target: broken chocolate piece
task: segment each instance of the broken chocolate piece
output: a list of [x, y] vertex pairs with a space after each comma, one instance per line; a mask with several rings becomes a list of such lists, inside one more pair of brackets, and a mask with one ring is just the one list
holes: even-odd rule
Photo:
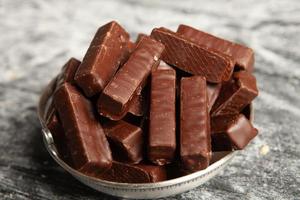
[[183, 166], [185, 169], [193, 172], [199, 170], [205, 169], [209, 164], [211, 156], [211, 142], [209, 124], [209, 119], [207, 103], [207, 98], [206, 81], [204, 77], [198, 76], [192, 76], [194, 77], [183, 78], [181, 79], [180, 112], [180, 154]]
[[220, 38], [199, 30], [186, 25], [180, 25], [178, 28], [177, 33], [184, 36], [185, 37], [196, 43], [218, 51], [233, 57], [233, 58], [236, 62], [237, 66], [242, 69], [252, 72], [253, 71], [254, 59], [254, 53], [252, 49], [245, 46]]
[[164, 165], [169, 163], [173, 160], [175, 156], [176, 142], [176, 109], [175, 105], [176, 97], [176, 71], [171, 68], [170, 69], [158, 70], [152, 72], [151, 79], [150, 107], [149, 141], [148, 148], [148, 157], [150, 161], [156, 164], [160, 165]]
[[129, 38], [128, 34], [117, 22], [113, 21], [99, 28], [92, 41], [75, 76], [75, 80], [79, 87], [81, 87], [84, 92], [86, 96], [90, 97], [100, 93], [108, 83], [111, 79], [117, 70], [122, 60], [124, 60], [125, 55], [123, 55], [127, 53]]
[[157, 28], [152, 30], [151, 37], [152, 37], [165, 45], [165, 51], [163, 52], [162, 59], [169, 64], [173, 65], [184, 71], [191, 73], [195, 75], [201, 75], [206, 77], [207, 81], [214, 83], [219, 83], [225, 81], [229, 79], [232, 73], [234, 66], [234, 62], [228, 56], [224, 56], [219, 53], [215, 51], [199, 45], [188, 40], [183, 37], [182, 36], [164, 28]]
[[112, 167], [107, 171], [99, 176], [99, 178], [104, 180], [123, 183], [146, 183], [157, 182], [161, 181], [166, 180], [166, 171], [164, 167], [163, 166], [143, 165], [131, 165], [115, 161], [113, 161]]
[[111, 81], [105, 88], [98, 101], [98, 111], [100, 114], [113, 120], [119, 120], [125, 116], [128, 110], [132, 103], [132, 99], [135, 94], [139, 88], [143, 86], [152, 69], [157, 67], [160, 56], [165, 47], [162, 44], [154, 40], [149, 37], [144, 37], [138, 44], [136, 48], [128, 60], [121, 68], [116, 74]]
[[143, 133], [141, 128], [133, 125], [121, 120], [122, 121], [111, 121], [107, 123], [103, 126], [104, 132], [106, 136], [109, 140], [112, 145], [112, 149], [113, 157], [121, 161], [127, 162], [130, 163], [139, 163], [143, 158]]
[[110, 168], [112, 163], [112, 158], [108, 143], [101, 126], [96, 119], [94, 115], [92, 105], [76, 88], [68, 83], [64, 83], [56, 92], [54, 95], [54, 102], [64, 129], [68, 147], [70, 151], [75, 169], [79, 170], [80, 172], [94, 176], [103, 172]]
[[258, 94], [258, 90], [256, 85], [256, 81], [255, 77], [251, 74], [245, 71], [242, 71], [234, 73], [234, 79], [228, 82], [223, 84], [220, 94], [212, 108], [211, 113], [212, 116], [223, 115], [232, 115], [240, 113]]

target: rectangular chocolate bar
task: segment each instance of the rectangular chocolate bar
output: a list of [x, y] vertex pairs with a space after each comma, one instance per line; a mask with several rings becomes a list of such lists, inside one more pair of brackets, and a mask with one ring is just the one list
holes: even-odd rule
[[99, 28], [92, 41], [75, 76], [76, 83], [84, 92], [86, 96], [90, 97], [100, 93], [108, 83], [111, 79], [117, 70], [121, 62], [126, 56], [128, 50], [129, 35], [117, 22], [113, 21]]
[[221, 88], [222, 84], [215, 84], [207, 83], [207, 87], [208, 103], [208, 107], [209, 113], [212, 108], [214, 104], [220, 93]]
[[98, 106], [98, 111], [100, 114], [113, 120], [119, 120], [125, 116], [128, 110], [132, 103], [132, 99], [135, 94], [140, 87], [143, 86], [153, 67], [157, 67], [160, 56], [165, 47], [162, 44], [154, 40], [149, 37], [144, 37], [138, 44], [136, 48], [128, 60], [120, 69], [116, 74], [111, 81], [105, 88], [101, 94], [97, 104]]
[[110, 168], [112, 163], [112, 157], [108, 142], [101, 126], [95, 118], [92, 106], [90, 102], [73, 86], [68, 83], [64, 83], [56, 92], [54, 95], [54, 102], [63, 126], [67, 141], [67, 144], [71, 153], [72, 158], [75, 169], [79, 170], [80, 172], [94, 176], [103, 172]]
[[142, 88], [138, 89], [138, 90], [134, 96], [133, 96], [131, 105], [128, 111], [130, 113], [136, 116], [143, 116], [145, 108], [143, 107], [145, 106], [144, 103], [144, 97], [142, 93]]
[[237, 66], [242, 69], [244, 69], [251, 72], [253, 71], [254, 59], [254, 53], [252, 49], [245, 46], [220, 38], [199, 30], [186, 25], [180, 25], [178, 28], [177, 33], [178, 33], [183, 36], [198, 44], [218, 51], [233, 57], [233, 58], [236, 62]]
[[111, 169], [100, 175], [99, 178], [105, 180], [114, 182], [127, 183], [149, 183], [162, 181], [166, 180], [166, 170], [164, 166], [142, 165], [132, 165], [119, 162], [115, 161], [114, 160]]
[[141, 128], [121, 120], [119, 121], [111, 121], [103, 125], [104, 132], [110, 143], [114, 159], [125, 162], [130, 163], [139, 163], [143, 158], [144, 149], [143, 146], [144, 141], [143, 136], [143, 132]]
[[258, 90], [256, 84], [256, 80], [254, 76], [246, 71], [242, 71], [234, 73], [233, 80], [223, 84], [220, 94], [212, 108], [211, 113], [212, 116], [223, 115], [232, 115], [240, 113], [258, 94]]
[[164, 165], [169, 163], [173, 160], [175, 156], [176, 142], [176, 109], [175, 105], [176, 99], [176, 71], [171, 68], [169, 69], [158, 69], [152, 72], [151, 77], [150, 107], [150, 115], [148, 153], [148, 159], [153, 163], [159, 165]]
[[169, 30], [164, 28], [157, 28], [152, 30], [151, 37], [152, 37], [165, 45], [165, 50], [162, 56], [162, 60], [186, 72], [188, 72], [194, 75], [201, 75], [206, 77], [207, 81], [214, 83], [219, 83], [225, 81], [229, 79], [232, 73], [234, 67], [234, 63], [232, 59], [219, 53], [215, 51], [199, 45], [188, 40], [180, 35]]
[[182, 78], [181, 80], [180, 103], [180, 153], [182, 164], [185, 170], [191, 171], [193, 172], [199, 170], [205, 169], [209, 164], [211, 156], [211, 144], [209, 118], [207, 102], [206, 78], [199, 76], [192, 76], [194, 77]]

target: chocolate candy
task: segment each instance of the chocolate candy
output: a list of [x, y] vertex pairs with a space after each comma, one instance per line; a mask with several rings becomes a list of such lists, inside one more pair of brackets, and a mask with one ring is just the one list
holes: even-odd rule
[[63, 83], [67, 82], [73, 84], [75, 84], [75, 82], [74, 78], [79, 66], [81, 63], [80, 61], [75, 58], [70, 58], [65, 64], [62, 68], [60, 74], [58, 76], [56, 84], [56, 88], [57, 88], [63, 84]]
[[129, 39], [128, 34], [117, 22], [113, 21], [99, 28], [92, 41], [75, 76], [75, 80], [77, 84], [81, 87], [85, 94], [85, 95], [90, 97], [100, 93], [108, 83], [111, 79], [117, 70], [122, 60], [126, 57]]
[[143, 158], [143, 145], [144, 141], [143, 137], [143, 133], [140, 127], [138, 127], [121, 120], [122, 121], [111, 121], [107, 123], [103, 126], [104, 132], [106, 136], [110, 142], [112, 149], [113, 157], [124, 162], [133, 163], [139, 163]]
[[212, 108], [215, 102], [219, 95], [221, 88], [222, 84], [215, 84], [207, 83], [207, 87], [208, 103], [208, 110], [210, 111]]
[[211, 141], [209, 129], [209, 119], [207, 103], [207, 98], [206, 81], [204, 77], [198, 76], [192, 76], [194, 77], [183, 78], [181, 79], [180, 108], [180, 152], [181, 160], [185, 169], [193, 172], [198, 170], [205, 169], [209, 164], [211, 156]]
[[[228, 117], [220, 116], [212, 120], [212, 137], [214, 137], [219, 143], [214, 145], [219, 149], [216, 150], [224, 150], [224, 149], [228, 150], [228, 148], [227, 147], [232, 145], [235, 149], [242, 149], [257, 135], [258, 131], [253, 127], [249, 121], [243, 114], [238, 114], [240, 115]], [[222, 146], [221, 148], [219, 147]]]
[[214, 36], [186, 25], [180, 25], [178, 28], [177, 33], [184, 36], [185, 37], [198, 44], [218, 51], [233, 57], [233, 58], [236, 62], [237, 66], [242, 69], [244, 69], [248, 71], [253, 71], [254, 59], [254, 53], [252, 49], [242, 45]]
[[174, 159], [176, 146], [176, 110], [175, 106], [176, 94], [176, 74], [175, 70], [170, 68], [171, 69], [157, 70], [152, 72], [151, 77], [150, 112], [149, 138], [148, 155], [149, 160], [154, 163], [160, 165], [164, 165], [171, 162]]
[[206, 48], [190, 41], [182, 37], [182, 36], [164, 28], [157, 28], [152, 30], [151, 36], [165, 45], [165, 50], [162, 56], [162, 60], [181, 69], [182, 70], [193, 74], [194, 75], [201, 75], [206, 77], [207, 81], [214, 83], [219, 83], [225, 81], [229, 79], [233, 71], [234, 63], [228, 56], [224, 56], [217, 52]]
[[105, 88], [98, 101], [98, 111], [100, 114], [113, 120], [119, 120], [124, 117], [128, 110], [132, 102], [132, 98], [136, 93], [139, 88], [143, 86], [152, 69], [157, 66], [161, 54], [165, 47], [160, 43], [148, 37], [144, 37], [138, 44], [136, 48], [128, 60], [121, 68], [116, 74], [110, 82]]
[[109, 147], [109, 145], [104, 134], [101, 126], [96, 119], [94, 115], [91, 103], [73, 86], [68, 83], [64, 83], [56, 92], [54, 95], [55, 108], [56, 107], [64, 129], [67, 141], [67, 144], [72, 156], [74, 167], [81, 172], [94, 176], [103, 172], [111, 167], [112, 161], [111, 153]]
[[137, 94], [134, 95], [132, 99], [132, 104], [129, 109], [128, 112], [136, 116], [143, 116], [145, 108], [144, 110], [144, 108], [145, 104], [144, 106], [144, 99], [141, 88], [139, 90], [138, 88]]
[[164, 167], [163, 166], [143, 165], [131, 165], [115, 161], [114, 161], [112, 165], [111, 169], [100, 175], [99, 178], [109, 181], [125, 183], [146, 183], [157, 182], [166, 180], [166, 171]]
[[245, 108], [258, 94], [258, 90], [256, 85], [256, 81], [255, 77], [251, 74], [245, 71], [241, 71], [234, 74], [234, 79], [228, 82], [223, 84], [220, 94], [213, 107], [211, 112], [212, 116], [223, 115], [232, 115], [237, 114]]

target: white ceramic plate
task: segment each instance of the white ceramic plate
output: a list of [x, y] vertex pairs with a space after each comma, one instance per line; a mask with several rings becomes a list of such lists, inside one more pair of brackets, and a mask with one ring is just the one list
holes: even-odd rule
[[[44, 91], [40, 99], [38, 110], [38, 115], [42, 126], [42, 130], [44, 142], [47, 149], [50, 154], [57, 163], [68, 172], [77, 179], [86, 185], [98, 191], [111, 195], [125, 198], [144, 199], [151, 199], [156, 198], [165, 197], [177, 194], [190, 190], [199, 186], [215, 176], [224, 168], [237, 153], [237, 151], [228, 154], [215, 162], [205, 169], [191, 174], [174, 179], [156, 183], [134, 184], [121, 183], [111, 182], [87, 176], [75, 170], [69, 166], [62, 160], [59, 157], [53, 141], [52, 135], [46, 126], [43, 118], [44, 114], [44, 108], [45, 103], [50, 96], [51, 90], [51, 82], [48, 87]], [[251, 114], [250, 118], [253, 119], [252, 107], [250, 107]]]

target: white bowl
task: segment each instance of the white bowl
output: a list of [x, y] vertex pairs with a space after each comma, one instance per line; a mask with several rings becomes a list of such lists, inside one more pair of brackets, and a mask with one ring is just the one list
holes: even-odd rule
[[[126, 198], [143, 199], [149, 199], [165, 197], [178, 194], [192, 189], [197, 187], [204, 183], [215, 176], [223, 169], [227, 166], [230, 161], [237, 153], [237, 151], [231, 152], [215, 162], [205, 169], [194, 173], [177, 178], [165, 181], [154, 183], [135, 184], [121, 183], [111, 182], [88, 176], [77, 171], [64, 162], [63, 160], [59, 158], [57, 151], [54, 144], [52, 136], [45, 123], [44, 118], [44, 107], [45, 103], [51, 95], [52, 91], [51, 82], [48, 87], [44, 91], [40, 99], [38, 109], [38, 116], [42, 126], [42, 130], [44, 143], [48, 151], [55, 161], [63, 168], [73, 176], [81, 182], [90, 187], [98, 191], [114, 196]], [[250, 106], [250, 119], [253, 120], [253, 115], [252, 106]]]

